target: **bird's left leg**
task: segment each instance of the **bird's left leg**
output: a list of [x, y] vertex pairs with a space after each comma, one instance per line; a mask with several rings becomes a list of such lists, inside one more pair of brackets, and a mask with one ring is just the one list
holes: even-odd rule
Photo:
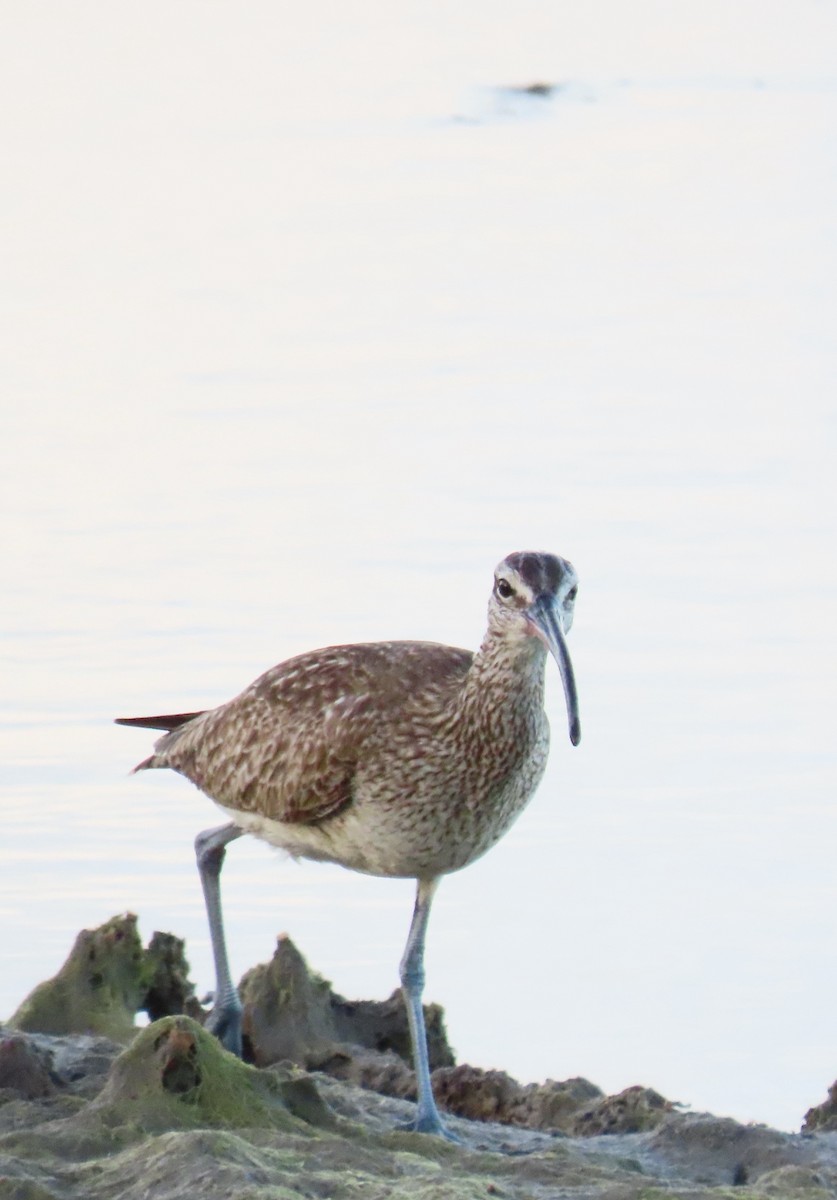
[[237, 990], [232, 980], [226, 951], [220, 895], [220, 875], [228, 843], [243, 835], [243, 830], [233, 823], [200, 833], [195, 840], [196, 857], [207, 911], [215, 968], [216, 984], [213, 1009], [206, 1022], [206, 1028], [215, 1034], [224, 1046], [238, 1057], [242, 1057], [242, 1035], [241, 1031], [242, 1009]]
[[417, 1083], [418, 1100], [416, 1118], [406, 1127], [420, 1132], [432, 1133], [454, 1141], [459, 1140], [445, 1128], [438, 1111], [432, 1089], [426, 1031], [422, 1003], [424, 983], [424, 946], [431, 903], [439, 881], [435, 879], [418, 881], [414, 911], [405, 951], [400, 966], [400, 976], [411, 1036], [414, 1065]]

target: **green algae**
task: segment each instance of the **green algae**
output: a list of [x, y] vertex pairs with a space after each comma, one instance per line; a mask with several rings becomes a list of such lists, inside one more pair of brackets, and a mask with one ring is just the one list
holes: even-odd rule
[[315, 1136], [316, 1128], [334, 1128], [336, 1119], [307, 1081], [251, 1068], [224, 1050], [213, 1036], [187, 1016], [166, 1017], [140, 1031], [131, 1045], [115, 1060], [100, 1094], [74, 1115], [42, 1120], [39, 1124], [12, 1130], [0, 1137], [0, 1152], [42, 1162], [76, 1163], [111, 1157], [148, 1141], [149, 1135], [188, 1129], [219, 1130], [264, 1129], [305, 1139]]
[[755, 1186], [755, 1191], [760, 1199], [773, 1198], [777, 1200], [830, 1200], [834, 1193], [825, 1189], [818, 1173], [810, 1168], [793, 1165], [785, 1165], [767, 1173], [758, 1180]]
[[310, 969], [289, 937], [279, 936], [272, 960], [249, 970], [240, 981], [239, 992], [244, 1009], [244, 1035], [258, 1066], [265, 1066], [282, 1061], [305, 1063], [310, 1053], [322, 1053], [331, 1048], [338, 1039], [331, 1007], [331, 989], [328, 982]]
[[56, 1193], [41, 1186], [37, 1181], [27, 1178], [15, 1178], [0, 1175], [0, 1200], [56, 1200]]
[[103, 1035], [119, 1042], [127, 1042], [135, 1033], [134, 1018], [149, 984], [149, 968], [132, 913], [112, 918], [97, 930], [81, 930], [65, 963], [53, 978], [38, 985], [23, 1002], [8, 1022], [9, 1027], [23, 1031], [57, 1034], [83, 1033]]
[[[266, 1197], [272, 1181], [301, 1179], [300, 1156], [292, 1145], [283, 1145], [272, 1150], [252, 1146], [245, 1137], [229, 1130], [196, 1129], [164, 1132], [146, 1137], [143, 1141], [109, 1158], [87, 1163], [78, 1171], [77, 1180], [87, 1195], [109, 1200], [128, 1200], [135, 1196], [147, 1197], [223, 1195], [242, 1197], [245, 1193], [243, 1185], [250, 1185], [254, 1193]], [[287, 1195], [296, 1199], [300, 1192], [288, 1189]]]
[[152, 1022], [167, 1015], [184, 1012], [195, 1015], [201, 1007], [194, 996], [194, 987], [189, 978], [189, 964], [186, 958], [184, 940], [170, 933], [155, 931], [145, 952], [145, 973], [147, 985], [141, 1004]]
[[246, 1064], [223, 1049], [216, 1039], [188, 1016], [165, 1017], [140, 1031], [131, 1045], [114, 1062], [105, 1085], [90, 1108], [112, 1122], [126, 1119], [147, 1129], [196, 1127], [203, 1126], [229, 1128], [269, 1127], [289, 1131], [311, 1130], [312, 1125], [332, 1126], [335, 1119], [313, 1090], [295, 1077], [284, 1079], [277, 1073], [260, 1071]]
[[[0, 1095], [0, 1200], [261, 1200], [529, 1200], [739, 1200], [822, 1200], [837, 1196], [837, 1172], [829, 1152], [809, 1153], [818, 1134], [802, 1149], [781, 1135], [707, 1118], [670, 1116], [655, 1134], [637, 1133], [620, 1142], [621, 1121], [610, 1138], [586, 1142], [453, 1120], [461, 1144], [379, 1125], [402, 1115], [397, 1101], [365, 1103], [368, 1093], [284, 1067], [258, 1070], [231, 1056], [195, 1020], [168, 1016], [140, 1031], [129, 1025], [134, 1041], [105, 1069], [88, 1064], [84, 1095]], [[118, 918], [78, 943], [74, 966], [53, 979], [50, 1003], [41, 1002], [40, 1019], [62, 1004], [61, 986], [85, 995], [89, 1022], [90, 1003], [108, 993], [102, 1012], [134, 1016], [130, 1006], [148, 985], [149, 951], [138, 953], [134, 918]], [[308, 1032], [330, 1035], [324, 1000], [326, 985], [318, 976], [306, 983], [300, 968], [284, 975], [281, 1016], [294, 1015], [290, 1031], [299, 1038], [308, 1005]], [[188, 999], [188, 967], [181, 970], [182, 944], [171, 939], [158, 947], [158, 991], [166, 1004], [167, 987]], [[75, 1080], [79, 1057], [67, 1059], [56, 1086]], [[15, 1016], [25, 1022], [38, 1007], [32, 995]], [[320, 1097], [319, 1086], [332, 1097], [342, 1117], [335, 1116]], [[107, 955], [123, 963], [112, 975], [103, 970]], [[605, 1112], [624, 1104], [625, 1094], [612, 1099]], [[730, 1186], [733, 1175], [741, 1174], [743, 1186]], [[293, 947], [284, 947], [286, 967]]]

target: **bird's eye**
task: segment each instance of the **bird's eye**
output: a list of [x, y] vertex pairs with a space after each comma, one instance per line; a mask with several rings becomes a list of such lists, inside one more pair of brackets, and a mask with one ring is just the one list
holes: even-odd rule
[[504, 579], [497, 580], [496, 589], [497, 593], [502, 599], [507, 599], [514, 595], [514, 588]]
[[577, 594], [578, 589], [576, 584], [568, 593], [567, 596], [567, 600], [571, 603], [575, 601]]

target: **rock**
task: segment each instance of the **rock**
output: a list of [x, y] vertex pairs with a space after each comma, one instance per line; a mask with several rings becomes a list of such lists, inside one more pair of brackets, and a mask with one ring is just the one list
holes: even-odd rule
[[330, 1075], [334, 1078], [386, 1096], [415, 1101], [417, 1092], [414, 1073], [398, 1055], [391, 1051], [379, 1052], [358, 1046], [344, 1045], [334, 1045], [319, 1056], [312, 1054], [308, 1060], [308, 1069]]
[[707, 1114], [678, 1114], [664, 1121], [652, 1134], [648, 1143], [649, 1152], [670, 1166], [703, 1183], [718, 1185], [751, 1185], [768, 1173], [785, 1166], [809, 1166], [813, 1151], [812, 1145], [799, 1135], [786, 1134], [760, 1125], [742, 1125], [730, 1118], [720, 1118]]
[[584, 1079], [573, 1079], [560, 1083], [550, 1080], [543, 1084], [522, 1085], [504, 1072], [494, 1070], [486, 1071], [463, 1064], [452, 1068], [440, 1069], [433, 1074], [434, 1093], [440, 1105], [448, 1111], [473, 1120], [501, 1122], [535, 1129], [569, 1131], [580, 1107], [603, 1095], [599, 1089]]
[[338, 1039], [331, 1003], [331, 989], [326, 980], [309, 970], [304, 959], [288, 936], [280, 934], [273, 957], [269, 963], [256, 966], [245, 974], [239, 985], [239, 994], [244, 1007], [243, 1030], [246, 1057], [258, 1066], [265, 1066], [284, 1061], [305, 1065], [310, 1055], [317, 1056], [329, 1051]]
[[115, 1060], [101, 1091], [92, 1104], [92, 1108], [119, 1112], [127, 1120], [148, 1130], [187, 1126], [238, 1127], [298, 1130], [296, 1110], [302, 1103], [306, 1122], [331, 1127], [335, 1121], [323, 1104], [315, 1102], [316, 1093], [301, 1087], [292, 1076], [257, 1070], [225, 1051], [216, 1039], [188, 1016], [171, 1016], [154, 1023], [139, 1032], [132, 1045]]
[[605, 1134], [636, 1133], [655, 1128], [662, 1123], [666, 1116], [674, 1111], [674, 1106], [658, 1093], [651, 1089], [633, 1085], [614, 1096], [600, 1098], [593, 1104], [585, 1107], [574, 1115], [568, 1123], [568, 1131], [578, 1136], [588, 1137]]
[[561, 1130], [567, 1133], [571, 1132], [574, 1118], [579, 1109], [589, 1105], [591, 1101], [603, 1096], [602, 1092], [596, 1085], [581, 1077], [574, 1077], [565, 1081], [557, 1082], [548, 1079], [544, 1084], [530, 1084], [525, 1087], [525, 1106], [528, 1116], [525, 1123], [528, 1127], [538, 1129]]
[[[246, 988], [255, 1047], [263, 1036], [277, 1039], [273, 1050], [293, 1050], [332, 1074], [315, 1076], [282, 1065], [259, 1070], [236, 1059], [188, 1015], [169, 1015], [136, 1032], [127, 1049], [100, 1036], [0, 1031], [0, 1200], [220, 1200], [306, 1200], [318, 1196], [349, 1200], [368, 1195], [396, 1200], [527, 1200], [571, 1195], [576, 1200], [837, 1200], [837, 1140], [831, 1132], [791, 1135], [702, 1114], [682, 1113], [651, 1089], [635, 1087], [609, 1098], [583, 1079], [522, 1085], [503, 1072], [448, 1065], [434, 1070], [434, 1085], [441, 1102], [460, 1115], [445, 1117], [460, 1144], [398, 1129], [413, 1114], [414, 1074], [393, 1047], [397, 1042], [397, 996], [379, 1005], [348, 1003], [310, 970], [288, 939], [281, 939], [273, 962], [253, 972]], [[159, 1006], [188, 1004], [192, 995], [181, 942], [159, 938], [156, 956], [144, 954], [137, 997], [147, 1001], [157, 962], [162, 972], [155, 986]], [[59, 979], [81, 980], [88, 960], [110, 981], [108, 959], [121, 963], [124, 950], [112, 924], [76, 944], [96, 952]], [[340, 1040], [346, 1036], [365, 1038], [371, 1046]]]
[[[448, 1118], [460, 1145], [394, 1128], [411, 1113], [411, 1105], [329, 1078], [248, 1066], [227, 1053], [199, 1024], [184, 1016], [171, 1016], [140, 1030], [133, 1044], [118, 1054], [97, 1097], [56, 1113], [54, 1097], [20, 1099], [14, 1125], [2, 1125], [2, 1116], [13, 1104], [0, 1105], [0, 1200], [190, 1200], [198, 1194], [202, 1200], [308, 1200], [312, 1197], [351, 1200], [364, 1196], [401, 1200], [544, 1200], [570, 1195], [576, 1200], [837, 1200], [837, 1159], [830, 1134], [799, 1138], [703, 1116], [672, 1114], [653, 1132], [592, 1138], [559, 1137], [513, 1126]], [[98, 1057], [103, 1043], [90, 1038], [15, 1034], [25, 1046], [50, 1047], [54, 1059], [79, 1062], [85, 1047]], [[592, 1085], [570, 1080], [564, 1088], [582, 1097]], [[493, 1088], [502, 1073], [485, 1072]], [[750, 1176], [730, 1172], [747, 1164]], [[788, 1161], [801, 1149], [804, 1161]]]
[[135, 1034], [134, 1016], [140, 1005], [147, 986], [144, 955], [133, 914], [126, 914], [112, 919], [98, 929], [79, 932], [70, 955], [56, 976], [35, 988], [17, 1010], [8, 1023], [13, 1029], [55, 1034], [80, 1033], [100, 1034], [125, 1043]]
[[752, 1191], [759, 1197], [771, 1197], [777, 1200], [828, 1200], [834, 1193], [826, 1188], [826, 1175], [804, 1167], [782, 1166], [761, 1176]]
[[[394, 1052], [408, 1065], [411, 1061], [409, 1030], [400, 989], [387, 1000], [351, 1002], [333, 992], [328, 982], [310, 969], [289, 936], [280, 934], [272, 961], [247, 971], [238, 988], [244, 1008], [243, 1029], [246, 1057], [260, 1067], [286, 1060], [317, 1069], [334, 1054], [343, 1061], [355, 1046], [383, 1053]], [[424, 1007], [431, 1067], [454, 1064], [454, 1057], [446, 1038], [442, 1009], [437, 1004]]]
[[[412, 1053], [408, 1021], [402, 992], [399, 987], [385, 1001], [349, 1001], [332, 992], [331, 1005], [338, 1040], [384, 1053], [392, 1051], [406, 1063], [412, 1066]], [[447, 1039], [443, 1009], [437, 1004], [423, 1005], [427, 1036], [428, 1052], [431, 1070], [441, 1067], [452, 1067], [456, 1060]]]
[[20, 1036], [13, 1036], [0, 1039], [0, 1091], [5, 1090], [27, 1099], [43, 1098], [55, 1094], [56, 1088], [52, 1054]]
[[26, 1039], [30, 1045], [37, 1046], [49, 1056], [51, 1063], [51, 1075], [62, 1093], [90, 1099], [99, 1092], [114, 1060], [123, 1049], [122, 1045], [109, 1039], [83, 1035], [53, 1036], [38, 1034], [29, 1034]]
[[145, 1011], [152, 1022], [165, 1016], [185, 1013], [199, 1020], [203, 1014], [199, 1004], [194, 995], [194, 986], [189, 979], [189, 965], [185, 956], [185, 942], [171, 934], [155, 931], [146, 951], [146, 962], [145, 973], [147, 980], [146, 992], [140, 1003], [140, 1008]]
[[[458, 1066], [438, 1068], [432, 1074], [434, 1094], [440, 1109], [460, 1117], [483, 1122], [497, 1122], [535, 1130], [569, 1132], [580, 1109], [604, 1094], [594, 1085], [583, 1079], [522, 1085], [504, 1072], [477, 1068], [462, 1063]], [[333, 1048], [320, 1057], [309, 1055], [308, 1068], [386, 1096], [407, 1100], [416, 1100], [415, 1074], [392, 1050], [384, 1053], [347, 1045]]]
[[806, 1133], [817, 1131], [823, 1132], [837, 1130], [837, 1081], [829, 1088], [827, 1100], [820, 1104], [809, 1109], [805, 1116], [802, 1131]]
[[204, 1016], [189, 978], [183, 940], [167, 933], [155, 932], [147, 949], [143, 949], [137, 930], [137, 919], [132, 913], [114, 917], [95, 930], [82, 930], [58, 974], [34, 989], [7, 1023], [12, 1029], [56, 1035], [78, 1033], [100, 1035], [125, 1044], [136, 1034], [135, 1014], [145, 1010], [152, 1021], [164, 1016], [185, 1012], [199, 1020]]
[[[414, 1100], [416, 1095], [408, 1022], [400, 988], [384, 1001], [350, 1001], [333, 991], [329, 983], [311, 969], [289, 936], [280, 934], [272, 960], [249, 970], [241, 980], [239, 991], [244, 1008], [243, 1026], [245, 1057], [259, 1067], [291, 1062], [396, 1099]], [[425, 1005], [430, 1060], [436, 1099], [443, 1110], [472, 1120], [501, 1122], [529, 1128], [582, 1134], [636, 1131], [652, 1127], [672, 1107], [655, 1093], [637, 1088], [607, 1100], [598, 1088], [583, 1079], [522, 1085], [506, 1074], [457, 1064], [447, 1039], [441, 1006]], [[150, 988], [146, 1003], [151, 1014], [188, 1003], [193, 997], [181, 940], [156, 933], [147, 952], [164, 981]]]

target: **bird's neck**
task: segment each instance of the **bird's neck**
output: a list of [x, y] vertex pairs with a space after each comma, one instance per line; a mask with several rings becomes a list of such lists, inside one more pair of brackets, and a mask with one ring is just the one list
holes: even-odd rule
[[501, 710], [507, 717], [516, 715], [528, 725], [533, 719], [540, 721], [543, 711], [545, 664], [546, 652], [541, 642], [533, 636], [513, 640], [497, 636], [490, 629], [471, 665], [462, 694], [460, 711], [466, 718], [481, 725]]

